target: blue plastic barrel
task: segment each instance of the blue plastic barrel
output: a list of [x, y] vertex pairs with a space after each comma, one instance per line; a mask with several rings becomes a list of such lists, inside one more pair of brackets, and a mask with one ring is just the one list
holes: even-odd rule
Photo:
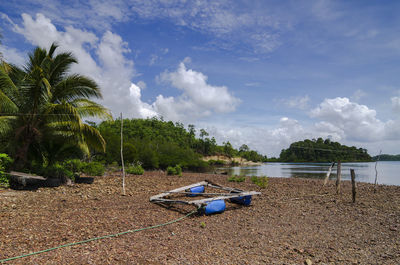
[[248, 195], [244, 196], [235, 198], [231, 198], [230, 201], [230, 202], [238, 204], [247, 206], [251, 204], [252, 197], [251, 195]]
[[226, 206], [225, 205], [225, 201], [223, 200], [216, 200], [208, 203], [205, 208], [205, 214], [208, 215], [214, 214], [216, 213], [220, 213], [224, 211]]
[[[190, 192], [195, 194], [188, 194], [187, 196], [189, 197], [192, 197], [200, 195], [200, 193], [204, 193], [205, 189], [205, 187], [203, 186], [199, 186], [191, 188], [187, 191]], [[194, 193], [199, 193], [197, 194]]]

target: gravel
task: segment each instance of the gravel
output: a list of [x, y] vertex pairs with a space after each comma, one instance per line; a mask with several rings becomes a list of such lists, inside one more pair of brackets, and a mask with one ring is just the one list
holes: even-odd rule
[[249, 177], [244, 183], [233, 183], [226, 181], [228, 176], [191, 173], [184, 173], [182, 177], [171, 176], [158, 172], [147, 172], [142, 176], [128, 175], [126, 180], [127, 196], [122, 196], [121, 177], [118, 172], [95, 178], [94, 184], [78, 184], [53, 188], [41, 188], [31, 191], [0, 190], [0, 259], [3, 259], [86, 239], [164, 223], [181, 217], [195, 209], [189, 206], [179, 206], [168, 209], [149, 202], [149, 197], [161, 192], [207, 179], [223, 185], [249, 190], [261, 191], [262, 195], [254, 196], [251, 206], [243, 207], [228, 203], [224, 213], [208, 216], [193, 215], [179, 222], [154, 229], [131, 233], [52, 251], [11, 261], [10, 264], [400, 264], [400, 187], [379, 185], [376, 194], [372, 184], [358, 183], [357, 202], [352, 204], [350, 181], [343, 181], [341, 195], [336, 195], [333, 181], [324, 188], [320, 179], [270, 178], [267, 188], [262, 189], [251, 183]]

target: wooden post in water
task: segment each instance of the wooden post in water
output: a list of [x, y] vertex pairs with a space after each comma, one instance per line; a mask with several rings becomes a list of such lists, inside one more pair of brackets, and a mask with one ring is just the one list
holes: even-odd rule
[[125, 188], [125, 172], [124, 167], [123, 150], [123, 122], [122, 111], [121, 113], [121, 144], [121, 154], [122, 170], [122, 183], [123, 193], [124, 197], [126, 195]]
[[351, 176], [352, 190], [352, 202], [355, 203], [356, 201], [356, 189], [355, 174], [354, 169], [350, 169]]
[[325, 186], [327, 183], [331, 173], [332, 169], [335, 164], [335, 162], [333, 162], [330, 166], [328, 171], [324, 180], [324, 182], [323, 186]]
[[340, 193], [340, 189], [341, 175], [341, 161], [338, 161], [337, 168], [337, 173], [336, 188], [336, 193], [338, 194]]

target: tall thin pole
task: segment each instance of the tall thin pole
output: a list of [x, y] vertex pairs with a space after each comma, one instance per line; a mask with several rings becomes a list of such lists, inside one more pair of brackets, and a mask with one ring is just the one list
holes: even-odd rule
[[338, 161], [337, 168], [337, 173], [336, 188], [336, 193], [338, 194], [340, 193], [340, 189], [341, 175], [341, 161]]
[[378, 176], [377, 165], [381, 155], [382, 150], [380, 150], [380, 152], [378, 156], [377, 160], [375, 164], [375, 171], [376, 173], [375, 178], [374, 189], [374, 193], [376, 192], [377, 178]]
[[120, 116], [121, 118], [121, 154], [122, 170], [122, 181], [123, 195], [126, 195], [125, 188], [125, 172], [124, 167], [123, 150], [123, 122], [122, 111]]

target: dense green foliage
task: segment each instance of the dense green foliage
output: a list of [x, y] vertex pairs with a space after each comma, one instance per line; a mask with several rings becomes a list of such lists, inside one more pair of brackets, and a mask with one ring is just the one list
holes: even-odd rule
[[105, 166], [101, 163], [96, 161], [92, 162], [85, 162], [78, 159], [73, 159], [65, 161], [61, 164], [65, 169], [71, 172], [75, 175], [85, 174], [89, 176], [101, 176], [104, 174], [105, 170]]
[[[124, 141], [123, 150], [124, 159], [126, 163], [134, 163], [139, 161], [145, 169], [151, 169], [160, 168], [165, 169], [170, 166], [180, 165], [183, 169], [198, 170], [204, 170], [209, 164], [201, 160], [202, 155], [225, 155], [230, 157], [242, 155], [246, 155], [254, 161], [259, 161], [265, 157], [258, 154], [254, 151], [247, 149], [236, 151], [229, 142], [224, 143], [220, 147], [214, 138], [207, 138], [208, 134], [205, 130], [200, 129], [200, 138], [195, 137], [196, 132], [193, 125], [189, 125], [187, 131], [182, 124], [178, 123], [168, 122], [154, 118], [151, 119], [124, 119], [123, 126]], [[120, 154], [120, 140], [121, 120], [105, 121], [98, 125], [97, 127], [107, 144], [107, 151], [103, 154], [96, 154], [96, 159], [105, 163], [110, 164], [116, 160], [121, 165]]]
[[400, 161], [400, 154], [396, 155], [382, 154], [377, 156], [375, 156], [371, 158], [375, 161], [379, 160], [380, 161]]
[[357, 149], [355, 146], [349, 147], [341, 144], [337, 142], [333, 142], [328, 139], [324, 140], [321, 138], [310, 140], [307, 139], [303, 141], [292, 143], [288, 149], [283, 149], [280, 155], [280, 161], [285, 162], [331, 162], [335, 161], [350, 162], [360, 162], [371, 161], [371, 156], [368, 154], [366, 149], [360, 148]]
[[[83, 118], [87, 117], [104, 118], [111, 118], [109, 112], [102, 106], [88, 99], [101, 97], [100, 89], [94, 81], [82, 75], [68, 73], [71, 66], [78, 61], [69, 52], [56, 53], [57, 45], [53, 44], [48, 50], [37, 47], [31, 54], [25, 67], [21, 68], [2, 62], [0, 64], [0, 150], [9, 154], [14, 158], [14, 168], [22, 170], [51, 166], [56, 163], [70, 157], [81, 157], [89, 154], [90, 149], [95, 149], [101, 151], [105, 151], [105, 142], [98, 130], [83, 122]], [[48, 171], [58, 171], [57, 166]]]

